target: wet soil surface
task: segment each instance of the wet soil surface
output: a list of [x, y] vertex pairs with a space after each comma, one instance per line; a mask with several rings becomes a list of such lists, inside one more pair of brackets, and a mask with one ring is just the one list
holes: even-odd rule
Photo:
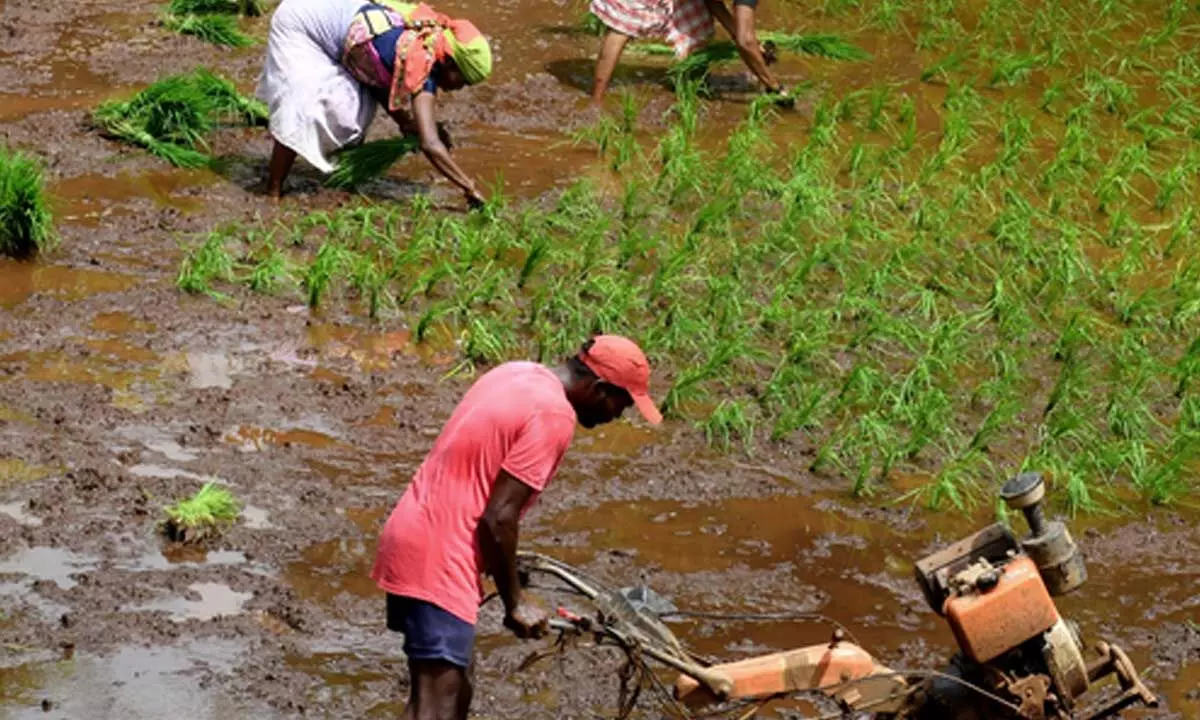
[[[317, 175], [300, 169], [282, 206], [267, 205], [257, 190], [270, 142], [260, 131], [229, 131], [216, 138], [222, 173], [177, 171], [101, 138], [87, 127], [86, 108], [166, 74], [208, 64], [252, 89], [262, 48], [230, 52], [167, 33], [155, 25], [155, 4], [94, 2], [72, 11], [70, 24], [50, 6], [19, 0], [0, 13], [0, 140], [37, 153], [47, 161], [64, 246], [43, 265], [0, 261], [0, 717], [396, 717], [402, 709], [406, 672], [399, 639], [383, 630], [382, 598], [368, 577], [377, 531], [470, 378], [449, 373], [456, 363], [449, 351], [411, 347], [402, 317], [379, 326], [342, 316], [317, 316], [273, 298], [239, 297], [222, 305], [174, 290], [179, 237], [254, 215], [280, 218], [349, 201], [349, 196], [320, 189]], [[577, 564], [615, 586], [645, 582], [690, 611], [821, 613], [849, 627], [857, 640], [893, 667], [936, 667], [951, 651], [953, 639], [910, 580], [913, 559], [974, 529], [982, 518], [935, 517], [881, 502], [852, 501], [802, 470], [808, 463], [780, 448], [762, 447], [753, 459], [718, 456], [685, 424], [656, 431], [620, 424], [579, 435], [557, 479], [530, 517], [524, 543]], [[1085, 589], [1059, 603], [1091, 642], [1103, 637], [1127, 647], [1166, 707], [1145, 717], [1200, 717], [1200, 533], [1195, 512], [1159, 512], [1075, 523], [1092, 575]], [[567, 130], [586, 116], [579, 109], [593, 41], [569, 32], [579, 8], [549, 4], [537, 11], [503, 1], [482, 7], [476, 18], [497, 33], [501, 72], [493, 85], [450, 100], [445, 109], [470, 172], [502, 171], [511, 192], [527, 196], [547, 191], [586, 171], [587, 153], [569, 149]], [[610, 649], [580, 649], [517, 673], [531, 647], [506, 636], [491, 605], [480, 620], [477, 714], [481, 717], [595, 717], [614, 713], [621, 656]], [[164, 506], [208, 481], [226, 484], [248, 505], [237, 523], [201, 550], [167, 545], [156, 530]], [[695, 620], [674, 626], [697, 651], [726, 659], [824, 641], [830, 626], [808, 622], [739, 623]], [[433, 175], [415, 160], [367, 189], [369, 195], [398, 198], [428, 188]], [[661, 70], [634, 68], [622, 81], [653, 86]], [[644, 116], [652, 126], [668, 99], [651, 92]], [[459, 199], [440, 187], [434, 194], [453, 206]], [[249, 26], [262, 36], [265, 18]]]

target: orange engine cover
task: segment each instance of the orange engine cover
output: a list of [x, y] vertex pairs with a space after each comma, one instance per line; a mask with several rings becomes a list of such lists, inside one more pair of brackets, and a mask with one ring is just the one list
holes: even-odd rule
[[1057, 610], [1034, 562], [1028, 556], [1021, 556], [1006, 564], [996, 586], [987, 592], [974, 591], [968, 594], [951, 596], [944, 605], [944, 613], [960, 647], [969, 658], [978, 663], [988, 662], [1026, 641], [1050, 629], [1059, 619]]

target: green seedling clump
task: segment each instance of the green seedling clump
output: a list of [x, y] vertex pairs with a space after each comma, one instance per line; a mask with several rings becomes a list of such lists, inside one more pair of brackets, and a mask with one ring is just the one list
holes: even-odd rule
[[141, 147], [178, 167], [193, 168], [209, 165], [210, 159], [206, 136], [224, 122], [263, 124], [267, 118], [267, 110], [260, 101], [240, 95], [231, 82], [201, 68], [187, 74], [168, 77], [153, 84], [126, 101], [110, 101], [102, 104], [93, 113], [94, 124], [113, 137]]
[[264, 9], [260, 0], [171, 0], [164, 13], [162, 22], [166, 28], [180, 34], [191, 35], [216, 45], [237, 48], [252, 45], [254, 40], [240, 31], [238, 24], [238, 16], [257, 17], [263, 14]]
[[41, 164], [31, 156], [0, 146], [0, 254], [18, 258], [30, 258], [48, 249], [54, 244], [56, 236], [53, 229], [51, 212], [48, 207]]
[[195, 543], [220, 531], [222, 527], [232, 523], [240, 513], [241, 505], [228, 490], [209, 481], [195, 495], [164, 508], [166, 518], [163, 523], [163, 531], [169, 539], [176, 542]]

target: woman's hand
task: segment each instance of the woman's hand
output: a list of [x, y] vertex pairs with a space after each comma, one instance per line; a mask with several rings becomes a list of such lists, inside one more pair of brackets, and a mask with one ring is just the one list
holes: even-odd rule
[[465, 192], [466, 201], [470, 210], [478, 210], [482, 208], [486, 205], [486, 199], [477, 189], [471, 188]]
[[451, 156], [448, 148], [441, 136], [441, 132], [434, 113], [435, 99], [433, 94], [423, 91], [415, 96], [412, 101], [413, 113], [417, 126], [422, 150], [425, 155], [439, 172], [463, 191], [469, 206], [476, 208], [485, 203], [483, 196], [479, 193], [470, 177], [461, 169]]

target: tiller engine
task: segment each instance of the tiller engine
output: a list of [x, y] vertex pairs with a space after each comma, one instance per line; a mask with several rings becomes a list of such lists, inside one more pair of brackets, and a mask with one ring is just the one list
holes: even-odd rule
[[[838, 700], [844, 708], [873, 711], [884, 717], [948, 720], [986, 720], [1003, 718], [1096, 720], [1112, 716], [1134, 703], [1157, 707], [1157, 698], [1146, 688], [1123, 650], [1101, 641], [1097, 646], [1099, 657], [1087, 663], [1077, 627], [1059, 614], [1053, 598], [1072, 592], [1084, 584], [1088, 575], [1081, 553], [1062, 521], [1047, 521], [1042, 505], [1045, 489], [1040, 473], [1024, 473], [1006, 483], [1000, 493], [1009, 508], [1023, 512], [1031, 533], [1019, 542], [1003, 524], [993, 524], [915, 563], [915, 576], [930, 607], [947, 621], [960, 649], [947, 668], [918, 681], [911, 671], [893, 671], [874, 662], [864, 650], [837, 637], [831, 643], [708, 668], [731, 678], [734, 690], [726, 697], [744, 697], [816, 689]], [[1096, 683], [1115, 674], [1122, 693], [1096, 709], [1080, 710], [1080, 700]], [[679, 698], [712, 693], [685, 675], [675, 684]]]
[[[1060, 615], [1053, 598], [1075, 591], [1086, 582], [1087, 572], [1079, 550], [1062, 521], [1047, 521], [1042, 505], [1045, 489], [1039, 473], [1024, 473], [1006, 483], [1000, 493], [1009, 508], [1023, 512], [1031, 533], [1019, 542], [1005, 525], [993, 524], [915, 563], [915, 577], [930, 607], [948, 623], [960, 650], [942, 671], [892, 669], [877, 663], [867, 651], [848, 641], [840, 628], [828, 643], [721, 664], [710, 664], [689, 652], [662, 621], [674, 613], [650, 608], [627, 590], [610, 590], [565, 563], [538, 554], [522, 553], [524, 581], [534, 572], [552, 575], [592, 602], [597, 611], [594, 619], [562, 610], [552, 626], [560, 631], [560, 647], [566, 635], [592, 635], [596, 641], [619, 645], [633, 658], [647, 657], [680, 672], [669, 701], [675, 715], [685, 717], [717, 703], [750, 708], [749, 718], [763, 701], [800, 693], [817, 693], [834, 700], [843, 712], [870, 712], [881, 718], [933, 720], [1096, 720], [1109, 717], [1136, 703], [1155, 708], [1158, 700], [1144, 685], [1123, 650], [1101, 641], [1096, 647], [1099, 656], [1088, 663], [1076, 625]], [[1121, 692], [1095, 707], [1083, 708], [1081, 699], [1109, 675], [1115, 675]], [[624, 718], [633, 706], [622, 700]]]

